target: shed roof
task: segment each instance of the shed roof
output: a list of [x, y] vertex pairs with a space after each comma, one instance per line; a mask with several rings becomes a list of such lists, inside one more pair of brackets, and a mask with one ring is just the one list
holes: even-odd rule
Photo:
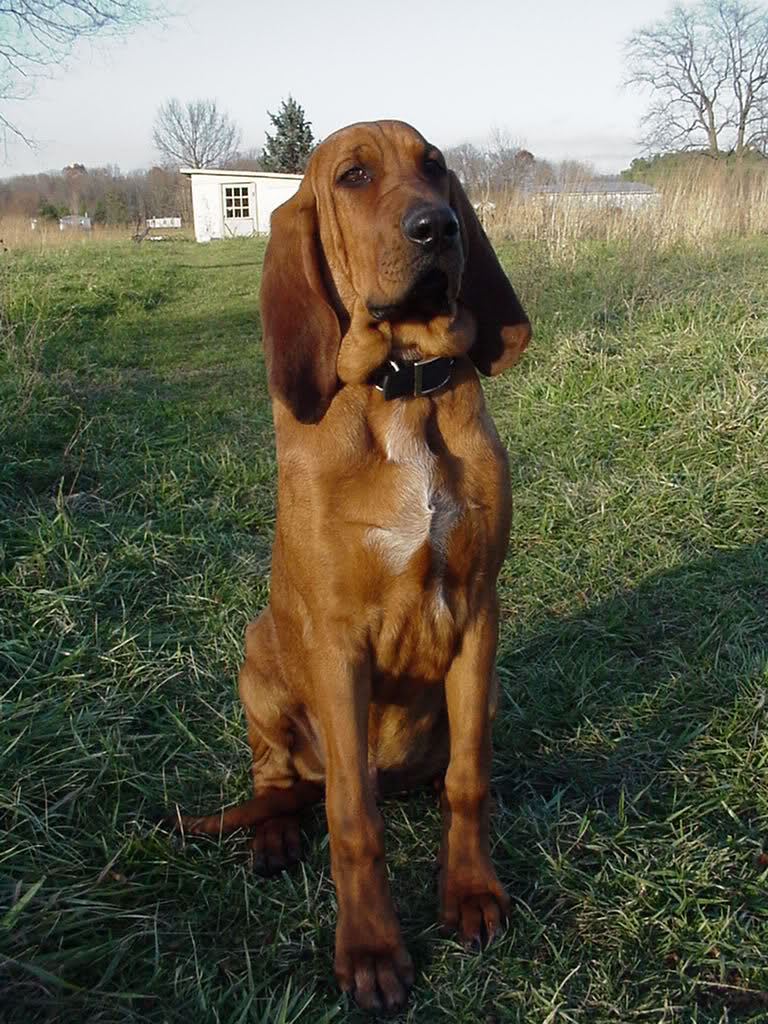
[[276, 179], [299, 180], [303, 178], [303, 174], [277, 173], [271, 172], [225, 169], [181, 167], [179, 172], [188, 176], [203, 175], [244, 179]]
[[625, 194], [654, 195], [658, 193], [656, 189], [642, 182], [631, 181], [619, 178], [598, 178], [591, 180], [569, 184], [531, 186], [529, 191], [544, 194], [595, 194], [599, 195], [612, 194]]

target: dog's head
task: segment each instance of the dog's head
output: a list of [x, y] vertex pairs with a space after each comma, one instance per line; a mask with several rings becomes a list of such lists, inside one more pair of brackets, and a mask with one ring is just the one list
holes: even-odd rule
[[355, 124], [333, 134], [314, 150], [298, 193], [274, 212], [262, 279], [261, 308], [270, 390], [304, 423], [321, 419], [339, 385], [339, 353], [343, 342], [355, 348], [355, 364], [369, 371], [381, 363], [397, 337], [399, 324], [408, 324], [411, 340], [420, 325], [455, 316], [462, 307], [473, 315], [476, 327], [469, 355], [479, 370], [489, 376], [515, 363], [530, 338], [530, 324], [456, 176], [447, 169], [442, 154], [411, 127], [397, 120]]

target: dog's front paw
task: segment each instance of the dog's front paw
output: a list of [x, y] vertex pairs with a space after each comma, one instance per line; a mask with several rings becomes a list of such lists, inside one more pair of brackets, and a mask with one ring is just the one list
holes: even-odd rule
[[408, 992], [414, 982], [414, 972], [411, 958], [400, 938], [381, 946], [372, 936], [370, 942], [357, 942], [347, 946], [342, 935], [337, 934], [335, 966], [335, 974], [340, 988], [351, 995], [362, 1009], [379, 1012], [383, 1011], [394, 1012], [403, 1008], [407, 1002]]
[[480, 949], [491, 941], [501, 931], [509, 911], [510, 901], [492, 868], [488, 870], [461, 877], [444, 869], [440, 886], [440, 923], [444, 928], [456, 931], [461, 942], [468, 947]]

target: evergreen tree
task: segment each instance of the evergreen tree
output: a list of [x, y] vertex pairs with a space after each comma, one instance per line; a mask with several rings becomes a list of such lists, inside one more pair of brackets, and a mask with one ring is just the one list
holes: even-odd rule
[[302, 173], [315, 143], [310, 123], [306, 120], [303, 108], [289, 95], [287, 100], [282, 101], [280, 110], [277, 114], [267, 113], [275, 130], [273, 136], [266, 132], [266, 141], [263, 154], [263, 160], [266, 171], [292, 173]]

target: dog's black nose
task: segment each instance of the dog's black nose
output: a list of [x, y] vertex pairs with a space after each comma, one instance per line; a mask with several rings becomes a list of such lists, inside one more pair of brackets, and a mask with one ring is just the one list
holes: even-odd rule
[[403, 216], [401, 224], [404, 236], [411, 242], [428, 249], [450, 245], [458, 237], [459, 225], [454, 211], [446, 204], [439, 205], [422, 205], [411, 209]]

